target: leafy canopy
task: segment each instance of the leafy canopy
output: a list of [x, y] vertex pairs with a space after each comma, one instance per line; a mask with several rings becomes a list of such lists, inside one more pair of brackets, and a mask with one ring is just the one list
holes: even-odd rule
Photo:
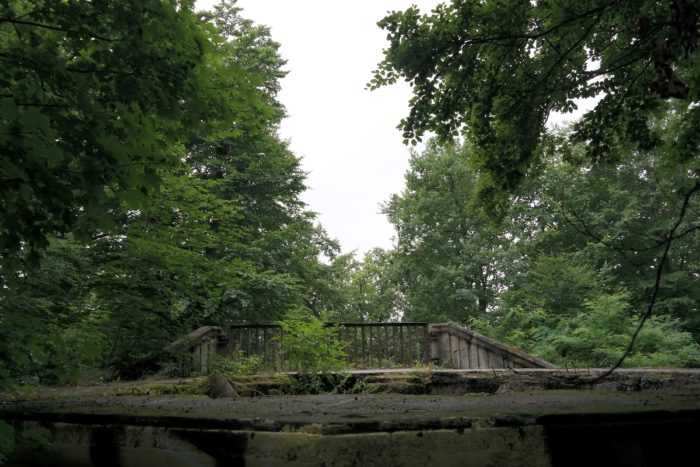
[[476, 174], [466, 161], [472, 148], [468, 145], [453, 144], [442, 146], [431, 140], [423, 153], [412, 153], [410, 167], [405, 175], [406, 189], [399, 195], [393, 195], [383, 209], [396, 230], [396, 251], [392, 258], [394, 278], [404, 300], [404, 318], [409, 320], [442, 322], [448, 320], [463, 322], [470, 316], [487, 312], [493, 305], [494, 294], [498, 287], [499, 273], [496, 263], [502, 241], [493, 226], [480, 221], [478, 213], [468, 207], [476, 186]]
[[[339, 295], [328, 273], [332, 268], [318, 260], [322, 253], [332, 261], [339, 248], [315, 222], [315, 216], [298, 197], [306, 186], [299, 160], [277, 136], [277, 126], [285, 111], [276, 99], [284, 62], [278, 54], [279, 45], [270, 38], [267, 29], [241, 17], [239, 9], [225, 2], [211, 11], [192, 16], [185, 4], [171, 15], [186, 15], [195, 35], [206, 39], [191, 78], [202, 87], [177, 96], [151, 82], [152, 88], [174, 104], [171, 123], [155, 113], [153, 118], [164, 124], [153, 131], [165, 143], [156, 153], [168, 159], [151, 173], [159, 188], [137, 193], [141, 201], [104, 179], [84, 180], [105, 196], [93, 208], [112, 223], [108, 228], [87, 221], [87, 207], [77, 198], [65, 199], [73, 224], [64, 231], [80, 229], [84, 237], [46, 228], [40, 232], [49, 243], [37, 268], [0, 266], [0, 338], [0, 387], [23, 381], [51, 383], [77, 380], [86, 369], [100, 367], [106, 376], [135, 377], [157, 370], [167, 343], [204, 324], [222, 325], [245, 322], [271, 322], [282, 318], [288, 310], [304, 307], [309, 314], [317, 314], [336, 305]], [[117, 80], [121, 75], [89, 76], [93, 85], [105, 85], [117, 99], [127, 98], [133, 90], [125, 88], [126, 97], [102, 82], [107, 78]], [[0, 227], [14, 233], [14, 218], [3, 218]], [[23, 237], [15, 254], [21, 255], [32, 245]], [[85, 153], [74, 156], [86, 163], [96, 160]], [[61, 171], [47, 172], [47, 177], [61, 178]], [[55, 36], [37, 36], [37, 41], [52, 41]], [[61, 128], [61, 135], [71, 136], [71, 128]], [[41, 153], [32, 153], [33, 160], [41, 161]], [[28, 159], [16, 165], [24, 170]], [[103, 102], [92, 110], [103, 111]], [[177, 60], [166, 53], [162, 59]], [[203, 100], [194, 99], [201, 90]], [[1, 195], [12, 196], [11, 188]], [[202, 120], [188, 121], [190, 115]]]
[[255, 87], [264, 81], [256, 77], [245, 63], [228, 59], [229, 41], [215, 26], [193, 13], [193, 1], [119, 0], [88, 2], [73, 0], [9, 0], [0, 4], [0, 234], [0, 251], [5, 260], [28, 255], [35, 260], [51, 233], [88, 232], [110, 226], [109, 202], [117, 194], [134, 208], [143, 205], [148, 193], [160, 184], [159, 169], [176, 163], [183, 154], [183, 144], [213, 137], [236, 137], [261, 131], [269, 120], [279, 113]]
[[[470, 201], [478, 178], [469, 163], [470, 143], [441, 145], [431, 140], [422, 153], [413, 153], [404, 192], [393, 196], [383, 209], [396, 229], [396, 245], [388, 256], [390, 263], [382, 272], [394, 288], [403, 318], [430, 321], [450, 320], [474, 326], [486, 334], [554, 362], [607, 366], [624, 351], [656, 285], [659, 246], [667, 241], [669, 229], [678, 222], [678, 208], [685, 196], [676, 190], [692, 181], [696, 160], [674, 165], [668, 164], [670, 145], [664, 144], [647, 151], [632, 150], [622, 143], [613, 147], [617, 163], [594, 164], [585, 156], [585, 145], [567, 143], [566, 133], [548, 136], [539, 147], [537, 161], [511, 197], [499, 223], [485, 222]], [[697, 272], [700, 232], [697, 216], [687, 215], [679, 225], [663, 266], [664, 279], [656, 291], [655, 318], [647, 321], [627, 364], [689, 366], [698, 365], [700, 301]], [[673, 140], [678, 117], [672, 109], [658, 124], [664, 139]], [[689, 199], [688, 212], [697, 212], [697, 199]], [[604, 324], [613, 321], [620, 325], [614, 333]], [[589, 351], [599, 341], [601, 351]]]
[[698, 154], [700, 109], [695, 103], [700, 99], [700, 55], [697, 51], [700, 5], [690, 0], [642, 0], [633, 2], [604, 0], [550, 1], [492, 0], [455, 0], [438, 6], [429, 14], [421, 14], [416, 6], [402, 12], [392, 12], [378, 23], [387, 33], [389, 46], [370, 83], [371, 88], [392, 84], [402, 77], [414, 87], [409, 115], [399, 123], [406, 141], [418, 142], [426, 131], [434, 132], [443, 140], [450, 140], [463, 131], [477, 144], [472, 160], [481, 171], [479, 191], [482, 200], [494, 201], [493, 197], [516, 186], [532, 164], [549, 116], [553, 111], [567, 112], [576, 108], [576, 99], [598, 96], [601, 100], [576, 127], [575, 137], [587, 143], [590, 155], [597, 159], [608, 157], [613, 146], [621, 140], [646, 149], [656, 145], [657, 136], [648, 119], [658, 110], [661, 101], [673, 98], [684, 102], [674, 158], [684, 160]]

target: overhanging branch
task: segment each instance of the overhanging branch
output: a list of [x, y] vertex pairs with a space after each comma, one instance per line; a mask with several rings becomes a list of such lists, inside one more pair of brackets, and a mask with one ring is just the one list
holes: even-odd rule
[[676, 238], [675, 233], [685, 218], [692, 196], [700, 190], [700, 182], [696, 182], [694, 186], [685, 194], [680, 213], [676, 222], [670, 230], [666, 237], [664, 250], [656, 270], [656, 276], [652, 296], [646, 311], [640, 320], [636, 329], [625, 351], [618, 361], [601, 375], [587, 382], [590, 383], [595, 383], [607, 377], [620, 367], [631, 352], [642, 328], [646, 322], [651, 316], [657, 299], [660, 288], [661, 280], [663, 273], [663, 268], [668, 258], [669, 250], [674, 239]]

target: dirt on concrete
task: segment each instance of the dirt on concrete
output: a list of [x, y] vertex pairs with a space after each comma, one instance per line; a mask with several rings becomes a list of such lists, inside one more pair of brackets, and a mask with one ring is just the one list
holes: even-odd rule
[[[500, 425], [505, 424], [528, 425], [549, 416], [602, 416], [606, 414], [642, 414], [689, 412], [700, 413], [700, 371], [647, 370], [624, 372], [602, 382], [575, 387], [573, 373], [564, 371], [518, 373], [474, 372], [358, 372], [351, 394], [322, 394], [318, 395], [280, 394], [279, 388], [289, 384], [278, 375], [256, 378], [257, 388], [246, 397], [214, 399], [198, 394], [199, 386], [205, 385], [205, 379], [153, 381], [74, 388], [44, 388], [35, 392], [4, 395], [0, 400], [0, 418], [60, 421], [80, 423], [93, 421], [185, 427], [201, 426], [264, 431], [314, 431], [325, 434], [389, 431], [410, 428], [448, 428], [478, 424]], [[592, 374], [587, 370], [577, 378], [589, 378]]]
[[694, 454], [696, 435], [700, 426], [700, 370], [626, 370], [596, 382], [597, 370], [571, 371], [561, 370], [534, 371], [364, 371], [330, 377], [337, 390], [345, 393], [302, 395], [301, 390], [320, 387], [315, 380], [288, 374], [233, 378], [239, 397], [212, 399], [200, 393], [206, 385], [206, 377], [183, 380], [154, 380], [74, 388], [46, 388], [0, 396], [0, 420], [8, 421], [15, 431], [16, 448], [10, 463], [14, 467], [37, 466], [161, 466], [196, 465], [216, 467], [222, 465], [307, 466], [356, 466], [497, 465], [501, 466], [682, 465]]

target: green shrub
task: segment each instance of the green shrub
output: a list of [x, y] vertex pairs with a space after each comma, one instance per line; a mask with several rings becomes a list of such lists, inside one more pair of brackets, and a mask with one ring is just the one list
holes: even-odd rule
[[253, 355], [247, 356], [243, 351], [239, 350], [230, 357], [216, 357], [212, 365], [212, 372], [240, 375], [250, 375], [255, 373], [263, 367], [263, 358], [259, 355]]
[[[615, 363], [624, 352], [639, 321], [639, 315], [629, 312], [628, 296], [624, 294], [603, 294], [584, 303], [586, 310], [574, 318], [562, 321], [555, 336], [551, 341], [553, 349], [562, 357], [560, 364], [570, 360], [580, 365], [595, 366], [609, 366]], [[682, 330], [679, 322], [668, 317], [653, 315], [644, 325], [630, 355], [622, 366], [633, 367], [697, 367], [700, 363], [700, 348], [694, 341], [691, 334]]]
[[[569, 315], [549, 315], [541, 309], [526, 310], [521, 307], [513, 307], [495, 324], [483, 319], [470, 320], [470, 324], [473, 328], [507, 344], [515, 346], [553, 363], [563, 366], [569, 365], [595, 367], [606, 367], [615, 364], [625, 351], [638, 324], [640, 315], [631, 311], [630, 298], [626, 293], [600, 294], [583, 302], [583, 310]], [[700, 367], [700, 346], [695, 342], [691, 333], [683, 330], [680, 321], [661, 315], [652, 315], [641, 330], [632, 351], [622, 366], [629, 367]]]
[[285, 357], [291, 368], [302, 373], [311, 373], [337, 371], [343, 369], [345, 365], [345, 351], [342, 344], [337, 337], [337, 326], [327, 326], [321, 319], [309, 315], [307, 311], [296, 309], [287, 313], [284, 320], [277, 323], [283, 328], [283, 338], [278, 340], [283, 346]]

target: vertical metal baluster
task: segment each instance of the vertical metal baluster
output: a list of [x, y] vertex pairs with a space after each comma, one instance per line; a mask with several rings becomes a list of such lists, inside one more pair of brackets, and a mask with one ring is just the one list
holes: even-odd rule
[[377, 327], [378, 347], [378, 364], [379, 368], [383, 368], [382, 359], [382, 340], [381, 331], [383, 326], [379, 325]]

